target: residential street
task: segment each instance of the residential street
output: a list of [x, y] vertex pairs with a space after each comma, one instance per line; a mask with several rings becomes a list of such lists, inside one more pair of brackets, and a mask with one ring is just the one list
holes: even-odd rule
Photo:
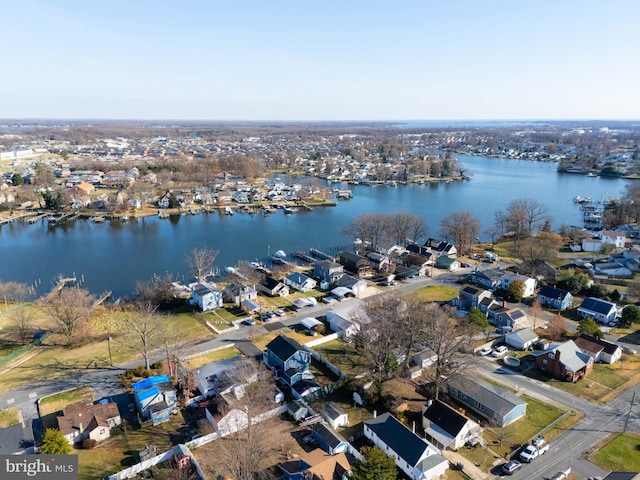
[[[603, 440], [609, 433], [623, 431], [626, 422], [628, 430], [640, 432], [640, 408], [636, 407], [629, 416], [632, 394], [636, 391], [636, 404], [640, 403], [640, 385], [628, 390], [607, 405], [596, 405], [549, 386], [537, 380], [529, 379], [498, 365], [496, 361], [488, 357], [478, 357], [478, 361], [474, 362], [474, 369], [481, 375], [490, 377], [518, 391], [545, 401], [561, 404], [584, 413], [584, 419], [573, 428], [554, 441], [549, 452], [532, 463], [523, 465], [522, 469], [512, 476], [517, 479], [547, 478], [568, 467], [580, 478], [607, 473], [583, 459], [582, 454]], [[97, 398], [114, 397], [123, 393], [116, 377], [126, 369], [141, 364], [139, 360], [107, 369], [88, 369], [79, 375], [73, 375], [18, 388], [0, 394], [0, 408], [20, 407], [26, 422], [37, 419], [37, 399], [65, 390], [85, 386], [93, 386]], [[359, 307], [366, 299], [350, 298], [331, 305], [322, 304], [304, 310], [295, 315], [277, 318], [266, 324], [251, 326], [242, 325], [238, 330], [218, 336], [191, 348], [192, 353], [203, 352], [229, 343], [245, 341], [252, 336], [266, 331], [265, 327], [279, 322], [285, 326], [297, 325], [302, 318], [322, 316], [333, 310], [344, 314]], [[390, 292], [396, 295], [410, 292], [425, 286], [449, 284], [455, 286], [456, 274], [446, 273], [434, 278], [417, 278], [408, 283], [398, 284], [395, 288], [377, 292], [368, 299]], [[158, 351], [154, 359], [162, 359], [163, 353]], [[38, 434], [38, 422], [34, 422], [34, 432]]]

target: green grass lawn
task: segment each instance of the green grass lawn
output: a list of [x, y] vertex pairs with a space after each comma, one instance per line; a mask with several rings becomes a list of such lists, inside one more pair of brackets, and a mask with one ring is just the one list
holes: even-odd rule
[[350, 376], [357, 375], [367, 370], [362, 361], [362, 359], [355, 351], [355, 347], [338, 339], [313, 347], [313, 350], [316, 351], [346, 374]]
[[446, 286], [429, 286], [420, 289], [408, 295], [408, 297], [424, 302], [447, 302], [458, 296], [459, 292], [457, 288]]
[[197, 368], [210, 363], [241, 355], [241, 353], [236, 347], [231, 347], [218, 350], [217, 351], [202, 355], [192, 358], [187, 361], [187, 368], [192, 369]]
[[599, 466], [606, 470], [612, 470], [630, 472], [636, 472], [640, 471], [640, 434], [627, 432], [623, 434], [614, 434], [608, 439], [607, 443], [590, 456], [589, 460]]
[[[554, 406], [542, 402], [522, 394], [521, 399], [527, 402], [527, 413], [525, 417], [509, 425], [503, 429], [498, 427], [485, 428], [484, 437], [490, 448], [501, 456], [505, 456], [515, 447], [528, 441], [549, 425], [561, 417], [564, 411]], [[549, 440], [560, 432], [555, 431], [545, 432], [545, 437]], [[578, 420], [578, 416], [571, 417], [574, 423]]]
[[44, 416], [48, 414], [62, 410], [65, 406], [82, 400], [86, 400], [92, 402], [94, 398], [94, 392], [92, 387], [82, 387], [41, 398], [39, 402], [40, 415]]

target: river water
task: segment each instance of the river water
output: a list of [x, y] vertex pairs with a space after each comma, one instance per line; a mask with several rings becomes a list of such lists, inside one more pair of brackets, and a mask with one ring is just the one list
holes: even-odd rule
[[573, 199], [576, 195], [589, 196], [594, 200], [604, 200], [620, 196], [629, 180], [556, 173], [557, 164], [460, 155], [458, 157], [472, 177], [470, 181], [393, 187], [347, 186], [354, 191], [354, 199], [338, 202], [336, 207], [316, 208], [312, 211], [285, 216], [281, 210], [269, 216], [240, 214], [229, 216], [214, 214], [176, 216], [167, 221], [152, 217], [126, 223], [108, 222], [100, 224], [79, 220], [67, 226], [49, 227], [47, 223], [29, 225], [18, 222], [0, 227], [0, 281], [20, 281], [36, 286], [40, 293], [49, 289], [60, 274], [84, 279], [84, 286], [96, 294], [109, 290], [117, 297], [131, 294], [138, 280], [147, 280], [155, 273], [170, 273], [182, 280], [189, 278], [185, 257], [194, 248], [210, 248], [220, 252], [214, 264], [221, 269], [237, 264], [239, 260], [260, 260], [279, 249], [288, 253], [313, 247], [334, 252], [350, 244], [351, 240], [342, 235], [342, 230], [358, 214], [376, 212], [408, 212], [423, 218], [427, 225], [429, 235], [437, 238], [441, 219], [454, 211], [469, 210], [481, 221], [483, 231], [492, 225], [495, 211], [506, 207], [512, 200], [520, 198], [535, 198], [547, 206], [555, 229], [562, 224], [582, 225], [582, 214]]

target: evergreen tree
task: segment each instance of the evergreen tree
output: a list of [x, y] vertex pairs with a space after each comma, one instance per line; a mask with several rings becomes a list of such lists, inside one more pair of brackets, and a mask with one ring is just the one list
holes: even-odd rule
[[600, 339], [604, 336], [598, 325], [593, 318], [589, 317], [580, 321], [577, 330], [579, 333], [583, 333]]
[[351, 480], [396, 480], [397, 476], [397, 470], [395, 462], [393, 458], [385, 454], [380, 448], [374, 446], [372, 447], [364, 447], [362, 452], [365, 460], [356, 464], [352, 470]]
[[71, 446], [60, 430], [49, 428], [45, 431], [41, 448], [41, 454], [69, 454], [73, 450]]

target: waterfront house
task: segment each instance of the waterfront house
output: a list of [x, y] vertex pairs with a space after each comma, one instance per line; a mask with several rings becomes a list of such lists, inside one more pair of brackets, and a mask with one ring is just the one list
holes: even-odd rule
[[590, 355], [583, 353], [574, 341], [570, 340], [559, 344], [553, 344], [546, 350], [534, 353], [536, 367], [548, 373], [557, 379], [566, 381], [575, 382], [588, 375], [591, 371], [593, 366], [594, 360]]
[[437, 447], [443, 449], [457, 450], [467, 444], [473, 443], [477, 441], [482, 441], [482, 427], [462, 413], [437, 399], [422, 407], [422, 425], [425, 433], [425, 437]]
[[396, 274], [403, 277], [412, 275], [423, 276], [429, 276], [429, 268], [434, 264], [433, 255], [429, 257], [415, 253], [409, 253], [402, 255], [398, 260], [401, 265], [402, 266], [406, 267], [406, 272], [399, 266], [396, 270]]
[[348, 449], [349, 443], [338, 433], [329, 425], [324, 422], [319, 422], [312, 425], [312, 436], [318, 444], [318, 446], [331, 455], [335, 455], [339, 453], [344, 452]]
[[290, 292], [289, 286], [278, 280], [272, 277], [267, 275], [256, 285], [257, 290], [266, 294], [273, 297], [277, 296], [284, 297], [288, 296]]
[[344, 251], [339, 253], [339, 263], [343, 266], [346, 271], [358, 276], [368, 276], [372, 275], [372, 270], [370, 262], [366, 257], [350, 252]]
[[213, 284], [200, 283], [192, 285], [190, 303], [199, 307], [203, 311], [209, 311], [223, 306], [223, 299], [222, 292], [218, 291]]
[[240, 305], [247, 300], [254, 301], [257, 297], [257, 291], [254, 287], [243, 284], [239, 282], [233, 282], [226, 287], [225, 287], [222, 293], [224, 301], [230, 302], [236, 305]]
[[586, 297], [578, 308], [577, 313], [578, 317], [583, 318], [593, 318], [597, 323], [606, 324], [615, 319], [617, 315], [617, 307], [615, 303], [592, 297]]
[[373, 268], [379, 271], [385, 271], [383, 272], [389, 271], [390, 267], [390, 261], [389, 257], [380, 253], [374, 252], [367, 252], [366, 257], [370, 263]]
[[443, 255], [453, 257], [457, 255], [457, 249], [454, 245], [444, 241], [436, 239], [430, 238], [425, 242], [424, 246], [428, 248], [436, 257], [442, 256]]
[[57, 417], [58, 428], [62, 433], [69, 443], [73, 445], [81, 442], [86, 439], [91, 439], [99, 442], [109, 438], [111, 429], [121, 424], [121, 418], [117, 404], [112, 402], [95, 404], [83, 401], [79, 401], [66, 406], [62, 411], [62, 415]]
[[170, 205], [170, 201], [171, 197], [169, 193], [168, 192], [163, 196], [162, 196], [158, 202], [158, 207], [163, 209], [167, 209]]
[[146, 378], [137, 382], [132, 385], [135, 403], [139, 413], [143, 420], [151, 420], [154, 426], [169, 420], [169, 416], [172, 412], [177, 410], [177, 406], [176, 391], [168, 376], [164, 375], [159, 375]]
[[492, 424], [503, 427], [525, 416], [527, 404], [511, 391], [489, 383], [481, 379], [465, 375], [455, 375], [446, 380], [446, 390], [450, 398], [472, 410]]
[[558, 310], [565, 310], [573, 307], [573, 297], [570, 292], [550, 286], [542, 286], [538, 292], [537, 299], [541, 305]]
[[600, 230], [599, 235], [603, 243], [604, 243], [618, 249], [621, 249], [625, 247], [626, 239], [626, 232], [619, 231], [605, 230]]
[[530, 328], [523, 328], [506, 334], [504, 340], [507, 345], [512, 347], [518, 350], [526, 350], [532, 347], [535, 342], [539, 339], [538, 335]]
[[336, 262], [329, 260], [321, 260], [314, 263], [314, 274], [313, 275], [315, 279], [326, 282], [329, 284], [335, 284], [344, 274], [344, 266]]
[[311, 290], [315, 288], [317, 284], [316, 280], [313, 279], [299, 272], [293, 272], [285, 277], [284, 283], [294, 289], [302, 292], [306, 292]]
[[287, 461], [279, 464], [278, 466], [285, 480], [347, 480], [350, 478], [351, 466], [344, 452], [333, 455], [329, 454], [319, 448], [303, 454], [296, 459]]
[[365, 437], [377, 446], [386, 454], [394, 458], [397, 467], [412, 480], [428, 480], [437, 478], [443, 475], [449, 466], [448, 460], [441, 455], [439, 450], [434, 445], [418, 436], [389, 413], [385, 413], [363, 423]]
[[590, 356], [597, 362], [612, 364], [621, 359], [622, 351], [621, 347], [611, 342], [582, 333], [574, 341], [575, 343], [582, 352]]

